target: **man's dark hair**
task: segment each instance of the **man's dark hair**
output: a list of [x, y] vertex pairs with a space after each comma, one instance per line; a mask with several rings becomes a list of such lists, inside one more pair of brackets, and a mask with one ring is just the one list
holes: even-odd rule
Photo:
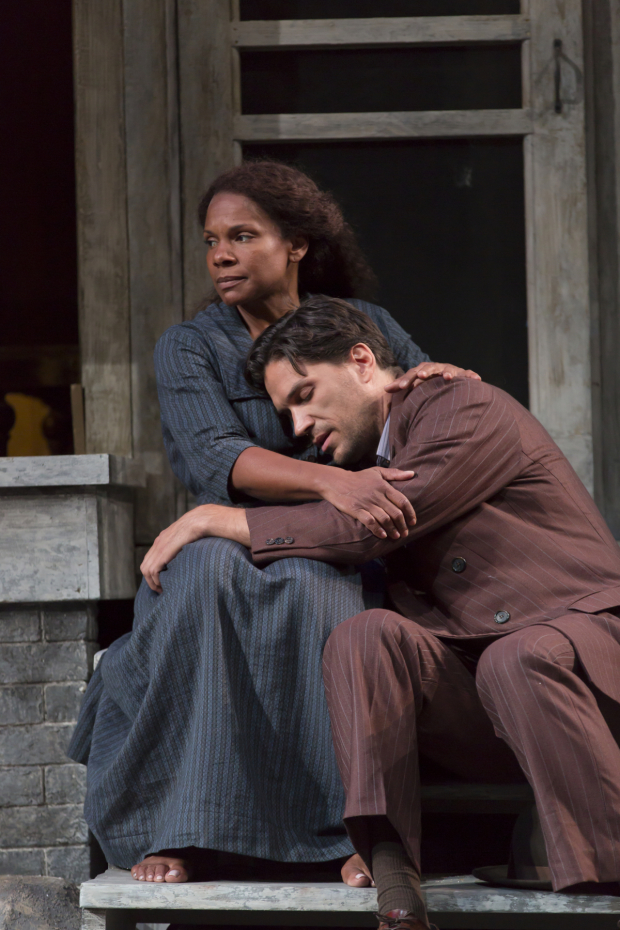
[[341, 299], [318, 295], [304, 300], [298, 308], [289, 312], [265, 330], [254, 343], [246, 361], [245, 376], [249, 384], [256, 389], [264, 392], [264, 375], [267, 364], [275, 360], [286, 358], [298, 374], [304, 374], [302, 366], [304, 362], [326, 362], [338, 363], [346, 360], [352, 347], [361, 342], [370, 347], [380, 369], [399, 369], [391, 348], [376, 324], [364, 313]]

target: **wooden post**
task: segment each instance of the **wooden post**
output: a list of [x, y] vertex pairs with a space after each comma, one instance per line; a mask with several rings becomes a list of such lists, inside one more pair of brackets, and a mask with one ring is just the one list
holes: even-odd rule
[[526, 12], [531, 16], [531, 39], [525, 43], [524, 59], [528, 68], [524, 106], [533, 112], [533, 131], [525, 140], [529, 355], [530, 363], [530, 406], [572, 463], [590, 491], [593, 487], [589, 291], [585, 157], [585, 129], [581, 0], [528, 0]]
[[75, 121], [79, 274], [79, 311], [82, 377], [85, 393], [86, 427], [86, 451], [131, 455], [133, 450], [131, 423], [129, 283], [124, 115], [122, 1], [114, 0], [98, 3], [87, 0], [74, 0], [74, 23]]
[[[169, 466], [163, 445], [152, 351], [158, 339], [167, 328], [183, 319], [177, 59], [176, 6], [174, 0], [127, 0], [123, 3], [127, 192], [131, 349], [132, 428], [134, 454], [143, 458], [148, 486], [136, 495], [136, 544], [148, 546], [159, 532], [179, 516], [177, 503], [178, 485]], [[185, 493], [179, 511], [185, 511]]]
[[179, 47], [183, 51], [179, 57], [181, 153], [183, 167], [182, 184], [184, 293], [185, 318], [192, 318], [200, 304], [211, 289], [206, 267], [204, 246], [197, 219], [197, 208], [201, 196], [217, 175], [233, 165], [233, 109], [230, 7], [228, 0], [178, 0]]
[[587, 161], [588, 169], [593, 355], [593, 395], [595, 470], [595, 497], [615, 537], [620, 540], [620, 418], [618, 404], [620, 396], [620, 366], [617, 361], [620, 348], [620, 212], [620, 103], [618, 96], [620, 84], [620, 9], [612, 0], [590, 0], [584, 4], [584, 27], [587, 116]]

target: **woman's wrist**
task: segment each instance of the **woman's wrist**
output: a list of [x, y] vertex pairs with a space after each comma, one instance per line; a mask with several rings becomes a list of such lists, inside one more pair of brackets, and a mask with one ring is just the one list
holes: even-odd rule
[[317, 464], [313, 466], [315, 470], [312, 479], [313, 484], [311, 490], [316, 494], [319, 499], [325, 500], [329, 500], [330, 495], [335, 491], [343, 474], [343, 470], [333, 466], [326, 466]]

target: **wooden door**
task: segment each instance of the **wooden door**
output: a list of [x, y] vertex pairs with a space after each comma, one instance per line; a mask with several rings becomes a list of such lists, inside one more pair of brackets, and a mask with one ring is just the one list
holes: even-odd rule
[[[580, 0], [426, 0], [384, 0], [376, 17], [377, 4], [347, 0], [127, 0], [99, 5], [93, 0], [75, 0], [78, 95], [78, 164], [81, 219], [82, 335], [89, 450], [143, 454], [150, 468], [150, 486], [139, 509], [137, 536], [145, 544], [186, 505], [163, 460], [150, 358], [155, 339], [167, 325], [192, 316], [208, 288], [202, 243], [195, 212], [200, 195], [219, 172], [257, 147], [421, 142], [518, 145], [522, 163], [524, 322], [526, 317], [529, 390], [524, 399], [567, 455], [590, 491], [593, 487], [591, 379], [582, 21]], [[248, 112], [243, 100], [244, 60], [257, 53], [296, 55], [318, 52], [366, 54], [380, 50], [397, 58], [409, 50], [444, 55], [455, 49], [512, 50], [519, 49], [518, 99], [504, 106], [372, 109], [368, 112]], [[103, 292], [92, 270], [102, 271], [94, 252], [101, 248], [116, 269]], [[403, 15], [403, 11], [450, 13], [450, 2], [459, 15]], [[269, 10], [263, 18], [246, 18], [252, 8]], [[87, 208], [94, 203], [101, 205], [98, 224]], [[338, 10], [350, 8], [357, 15], [335, 19]], [[273, 19], [279, 8], [292, 18]], [[297, 19], [305, 9], [318, 18]], [[99, 92], [99, 117], [92, 96]]]

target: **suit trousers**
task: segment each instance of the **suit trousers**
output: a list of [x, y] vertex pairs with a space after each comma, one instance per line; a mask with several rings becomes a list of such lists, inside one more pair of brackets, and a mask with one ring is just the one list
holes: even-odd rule
[[613, 734], [620, 735], [620, 709], [615, 702], [588, 686], [570, 640], [561, 632], [561, 620], [530, 626], [493, 639], [481, 653], [475, 677], [446, 644], [414, 621], [387, 610], [374, 609], [347, 620], [333, 631], [324, 650], [323, 670], [336, 754], [346, 793], [345, 822], [356, 849], [369, 863], [368, 817], [385, 815], [397, 830], [414, 864], [420, 869], [420, 753], [469, 781], [510, 782], [525, 775], [533, 789], [544, 835], [554, 891], [582, 881], [615, 881], [620, 879], [620, 750]]

